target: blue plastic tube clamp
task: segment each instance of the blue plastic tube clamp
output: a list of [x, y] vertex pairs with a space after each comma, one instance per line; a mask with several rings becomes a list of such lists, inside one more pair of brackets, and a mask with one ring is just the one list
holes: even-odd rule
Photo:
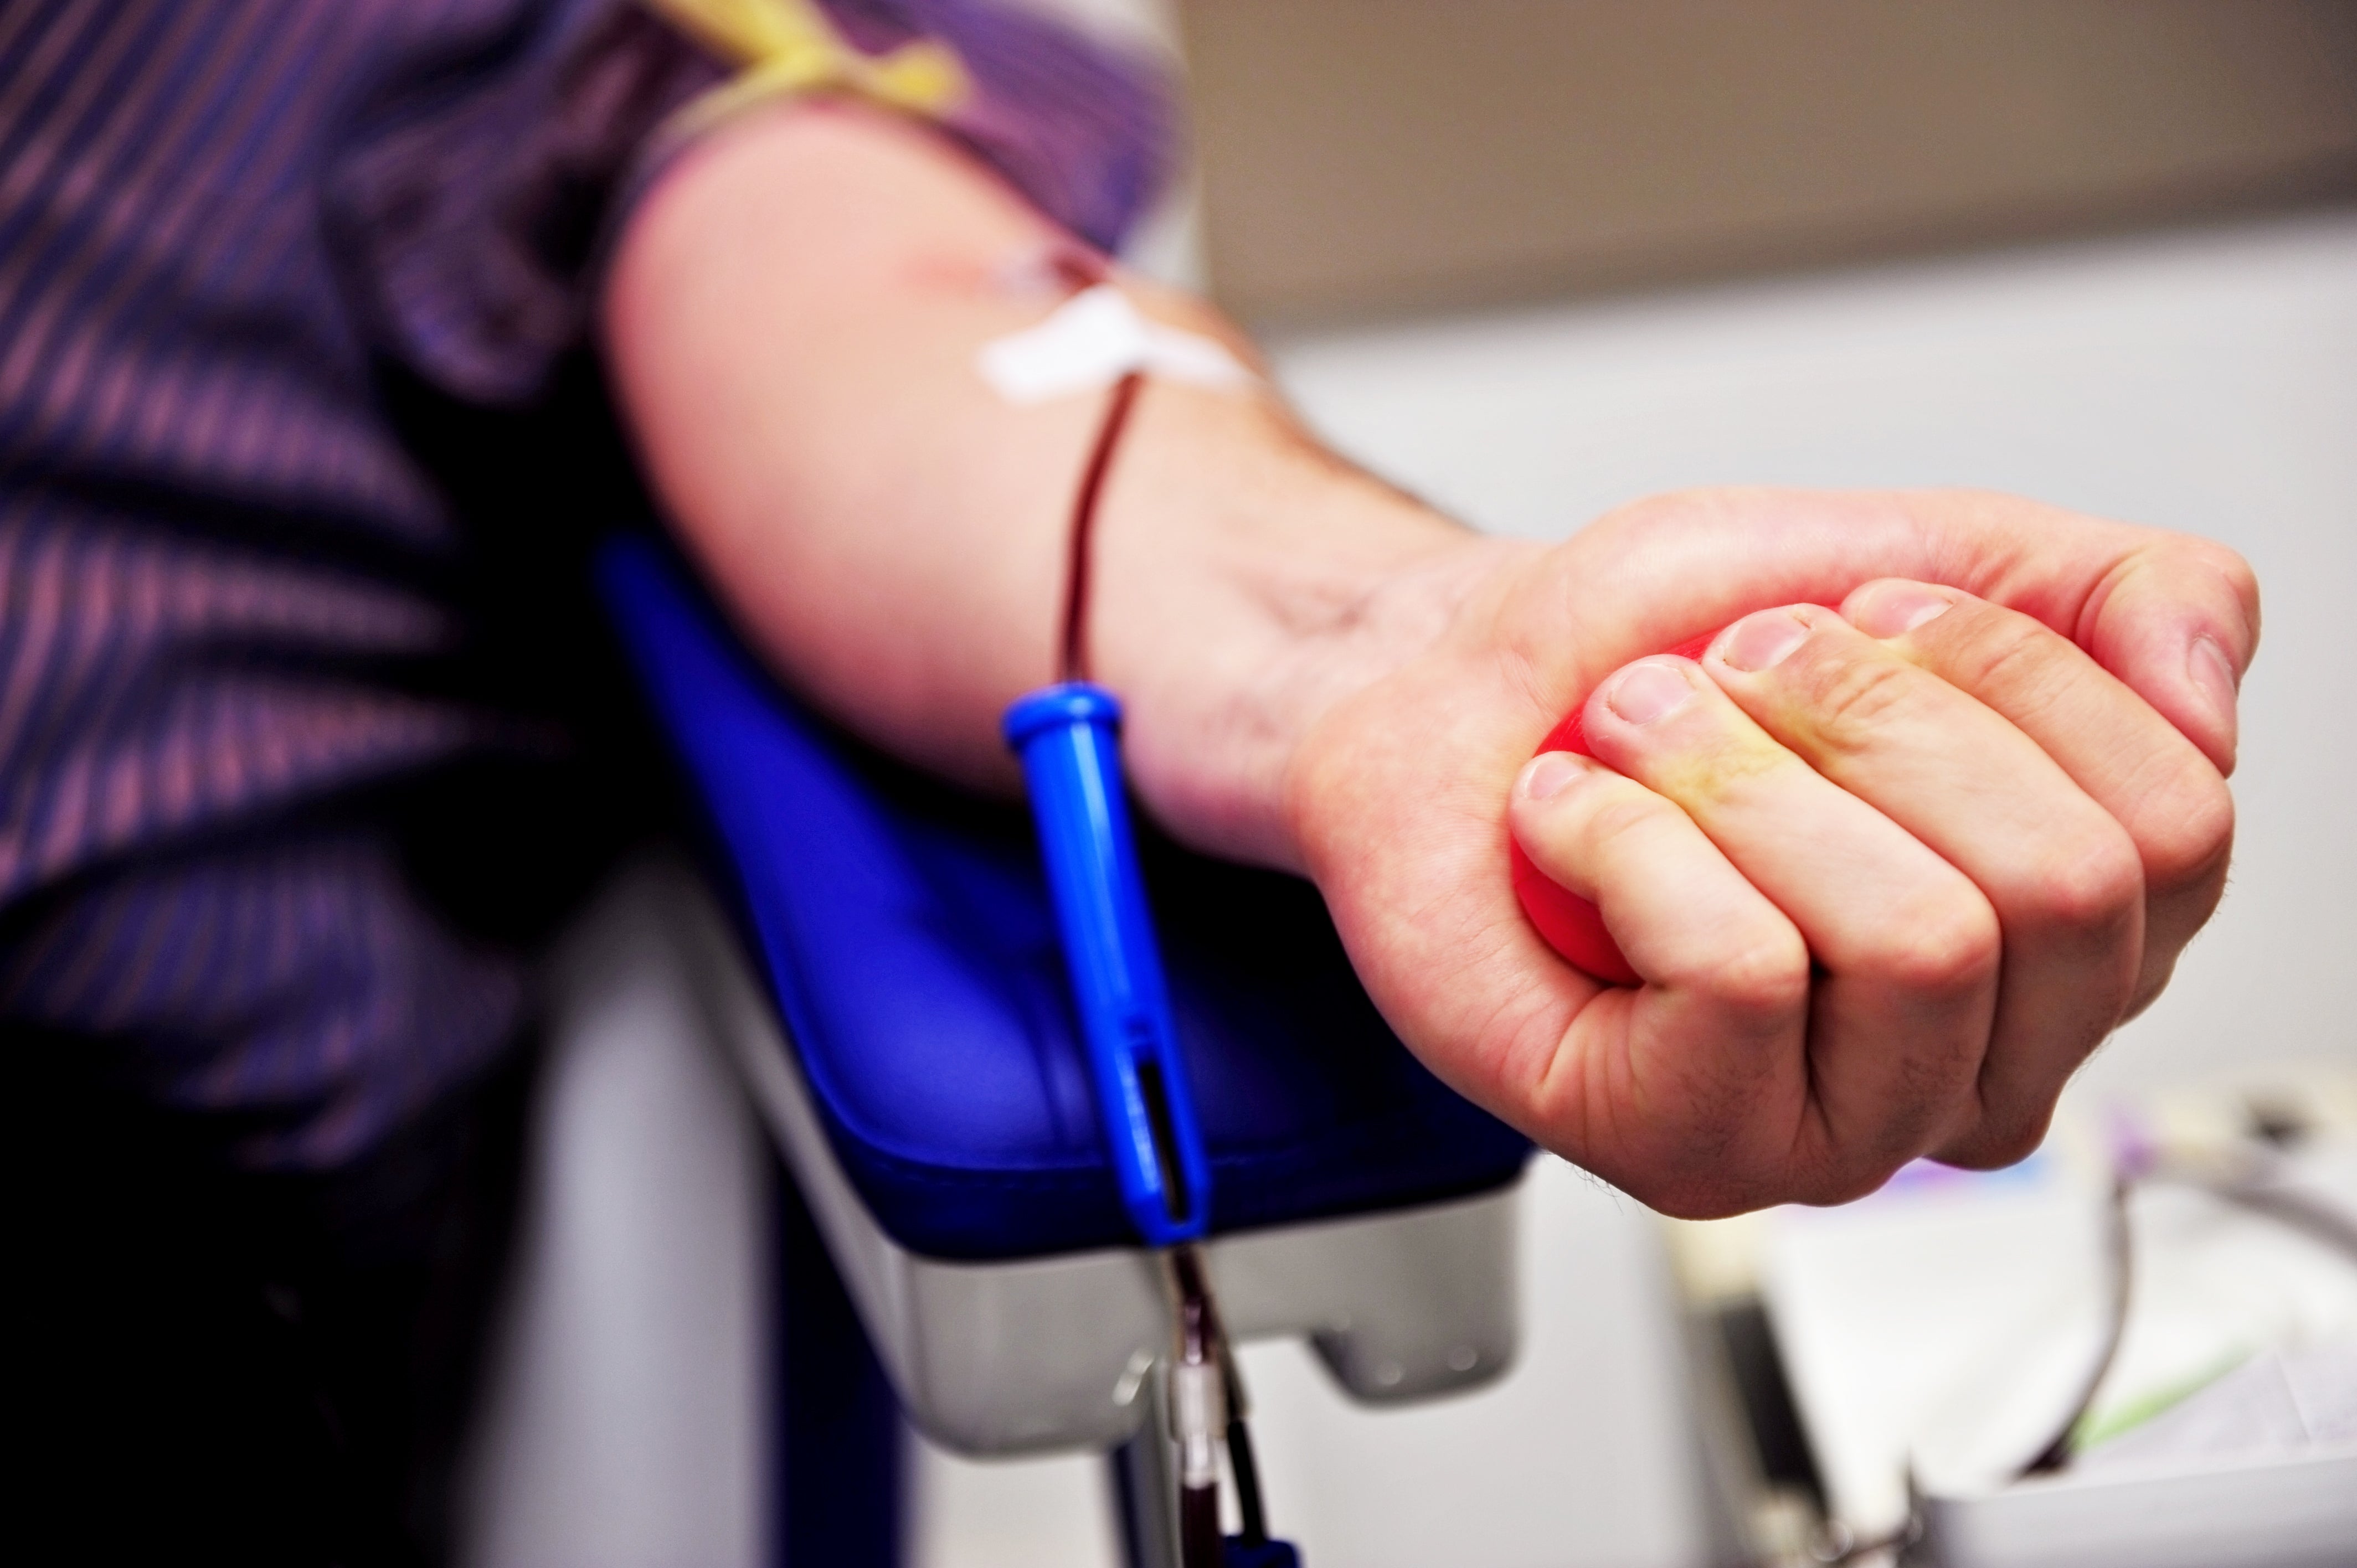
[[1005, 714], [1002, 732], [1021, 758], [1071, 977], [1091, 1075], [1124, 1204], [1147, 1244], [1163, 1248], [1199, 1239], [1208, 1230], [1211, 1172], [1177, 1042], [1159, 954], [1144, 894], [1127, 811], [1119, 752], [1120, 705], [1111, 692], [1077, 681], [1044, 688], [1017, 700]]

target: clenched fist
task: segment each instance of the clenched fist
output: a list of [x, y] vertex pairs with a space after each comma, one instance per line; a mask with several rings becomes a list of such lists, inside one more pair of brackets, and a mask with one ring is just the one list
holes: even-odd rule
[[[2067, 1078], [2110, 1031], [2151, 1001], [2222, 894], [2232, 838], [2235, 685], [2257, 639], [2256, 588], [2240, 558], [2212, 544], [1984, 495], [1714, 492], [1644, 502], [1544, 552], [1502, 546], [1432, 649], [1335, 707], [1308, 736], [1292, 773], [1293, 820], [1363, 978], [1407, 1042], [1451, 1083], [1546, 1144], [1664, 1211], [1695, 1216], [1860, 1196], [1918, 1155], [1980, 1167], [2010, 1162], [2036, 1146]], [[1607, 986], [1553, 952], [1517, 906], [1507, 875], [1509, 832], [1546, 876], [1595, 903], [1641, 984]], [[1578, 701], [1593, 759], [1532, 747]], [[1724, 625], [1695, 660], [1655, 653]]]

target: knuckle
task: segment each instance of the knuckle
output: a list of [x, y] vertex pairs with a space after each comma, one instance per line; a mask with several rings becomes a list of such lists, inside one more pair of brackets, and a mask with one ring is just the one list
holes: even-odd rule
[[1641, 1197], [1651, 1206], [1674, 1218], [1695, 1219], [1726, 1218], [1784, 1203], [1818, 1201], [1817, 1193], [1833, 1189], [1823, 1181], [1822, 1162], [1798, 1152], [1779, 1157], [1755, 1144], [1739, 1155], [1724, 1153], [1713, 1160], [1686, 1162]]
[[2158, 792], [2144, 814], [2150, 822], [2141, 846], [2147, 878], [2157, 890], [2174, 890], [2215, 877], [2231, 852], [2237, 822], [2233, 797], [2222, 779], [2204, 768], [2201, 773]]
[[1597, 778], [1589, 791], [1587, 832], [1598, 845], [1609, 844], [1644, 834], [1658, 825], [1668, 804], [1642, 789], [1621, 779]]
[[1590, 532], [1646, 535], [1673, 531], [1694, 524], [1697, 518], [1712, 511], [1717, 506], [1716, 492], [1706, 489], [1695, 488], [1652, 493], [1619, 505], [1590, 524]]
[[1648, 1191], [1635, 1194], [1652, 1209], [1670, 1218], [1685, 1220], [1708, 1220], [1730, 1218], [1772, 1203], [1773, 1195], [1764, 1195], [1755, 1185], [1721, 1176], [1694, 1176], [1660, 1185]]
[[1919, 672], [1910, 665], [1895, 658], [1843, 648], [1791, 660], [1806, 722], [1824, 744], [1846, 752], [1862, 750], [1872, 735], [1915, 699]]
[[1812, 985], [1810, 955], [1799, 933], [1789, 926], [1760, 923], [1760, 929], [1743, 933], [1713, 955], [1699, 973], [1684, 978], [1731, 1014], [1747, 1020], [1772, 1020], [1792, 1016], [1806, 1007]]
[[1616, 508], [1612, 515], [1639, 527], [1685, 521], [1699, 510], [1708, 510], [1721, 492], [1707, 486], [1687, 486], [1648, 494]]
[[1631, 854], [1642, 854], [1642, 845], [1664, 826], [1668, 815], [1676, 810], [1665, 800], [1632, 782], [1608, 775], [1593, 776], [1579, 790], [1579, 803], [1586, 809], [1575, 830], [1583, 858], [1599, 865], [1622, 859]]
[[2051, 1104], [2003, 1115], [1989, 1115], [1968, 1133], [1940, 1150], [1937, 1156], [1943, 1163], [1970, 1170], [1982, 1171], [2006, 1168], [2027, 1158], [2043, 1144], [2054, 1112]]
[[1867, 961], [1879, 977], [1910, 993], [1943, 999], [1974, 993], [1993, 982], [2002, 956], [2002, 930], [1991, 906], [1975, 891], [1942, 897], [1934, 908], [1888, 922], [1879, 947]]
[[1882, 1152], [1841, 1151], [1807, 1176], [1796, 1201], [1818, 1207], [1832, 1207], [1853, 1202], [1879, 1191], [1907, 1161], [1907, 1156]]
[[2055, 856], [2040, 878], [2040, 901], [2048, 921], [2071, 929], [2100, 929], [2118, 924], [2140, 906], [2145, 893], [2143, 861], [2126, 832], [2109, 824], [2083, 833], [2078, 841]]
[[1965, 691], [2004, 694], [2012, 705], [2034, 708], [2056, 697], [2062, 683], [2088, 660], [2073, 645], [2028, 616], [1996, 606], [1981, 606], [1965, 623], [1964, 642], [1955, 654], [1957, 682]]
[[2255, 607], [2259, 592], [2256, 575], [2248, 563], [2238, 552], [2211, 540], [2190, 537], [2184, 544], [2193, 561], [2221, 578], [2244, 605]]
[[2017, 1164], [2032, 1155], [2043, 1141], [2043, 1122], [2035, 1124], [2018, 1123], [2001, 1129], [1978, 1132], [1960, 1144], [1941, 1153], [1941, 1162], [1968, 1170], [1984, 1171], [2002, 1169]]

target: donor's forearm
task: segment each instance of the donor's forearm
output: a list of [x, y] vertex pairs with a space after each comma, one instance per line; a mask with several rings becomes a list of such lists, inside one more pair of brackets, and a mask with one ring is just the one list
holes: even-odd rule
[[[749, 115], [683, 156], [649, 195], [625, 231], [603, 306], [603, 331], [618, 395], [669, 520], [745, 631], [788, 682], [845, 724], [908, 759], [976, 786], [1010, 787], [1016, 772], [997, 736], [998, 715], [1017, 694], [1054, 678], [1071, 498], [1106, 403], [1103, 390], [1023, 405], [996, 394], [975, 366], [983, 345], [1036, 325], [1060, 303], [1051, 258], [1073, 243], [954, 146], [915, 125], [851, 105], [823, 102]], [[1174, 831], [1202, 846], [1283, 865], [1299, 864], [1281, 802], [1295, 742], [1326, 706], [1430, 643], [1501, 545], [1480, 541], [1321, 452], [1265, 388], [1216, 390], [1149, 380], [1135, 408], [1104, 490], [1094, 542], [1087, 643], [1092, 671], [1125, 697], [1132, 775], [1147, 805]], [[1250, 353], [1235, 331], [1199, 300], [1121, 280], [1143, 310]]]

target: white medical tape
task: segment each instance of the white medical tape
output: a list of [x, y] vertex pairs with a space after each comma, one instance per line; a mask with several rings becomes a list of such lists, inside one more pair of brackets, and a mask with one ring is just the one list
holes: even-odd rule
[[1107, 386], [1133, 371], [1220, 391], [1252, 385], [1257, 378], [1220, 344], [1211, 338], [1161, 325], [1142, 315], [1116, 286], [1102, 284], [1077, 294], [1039, 325], [986, 343], [976, 357], [982, 378], [1005, 400], [1018, 404], [1034, 403]]

